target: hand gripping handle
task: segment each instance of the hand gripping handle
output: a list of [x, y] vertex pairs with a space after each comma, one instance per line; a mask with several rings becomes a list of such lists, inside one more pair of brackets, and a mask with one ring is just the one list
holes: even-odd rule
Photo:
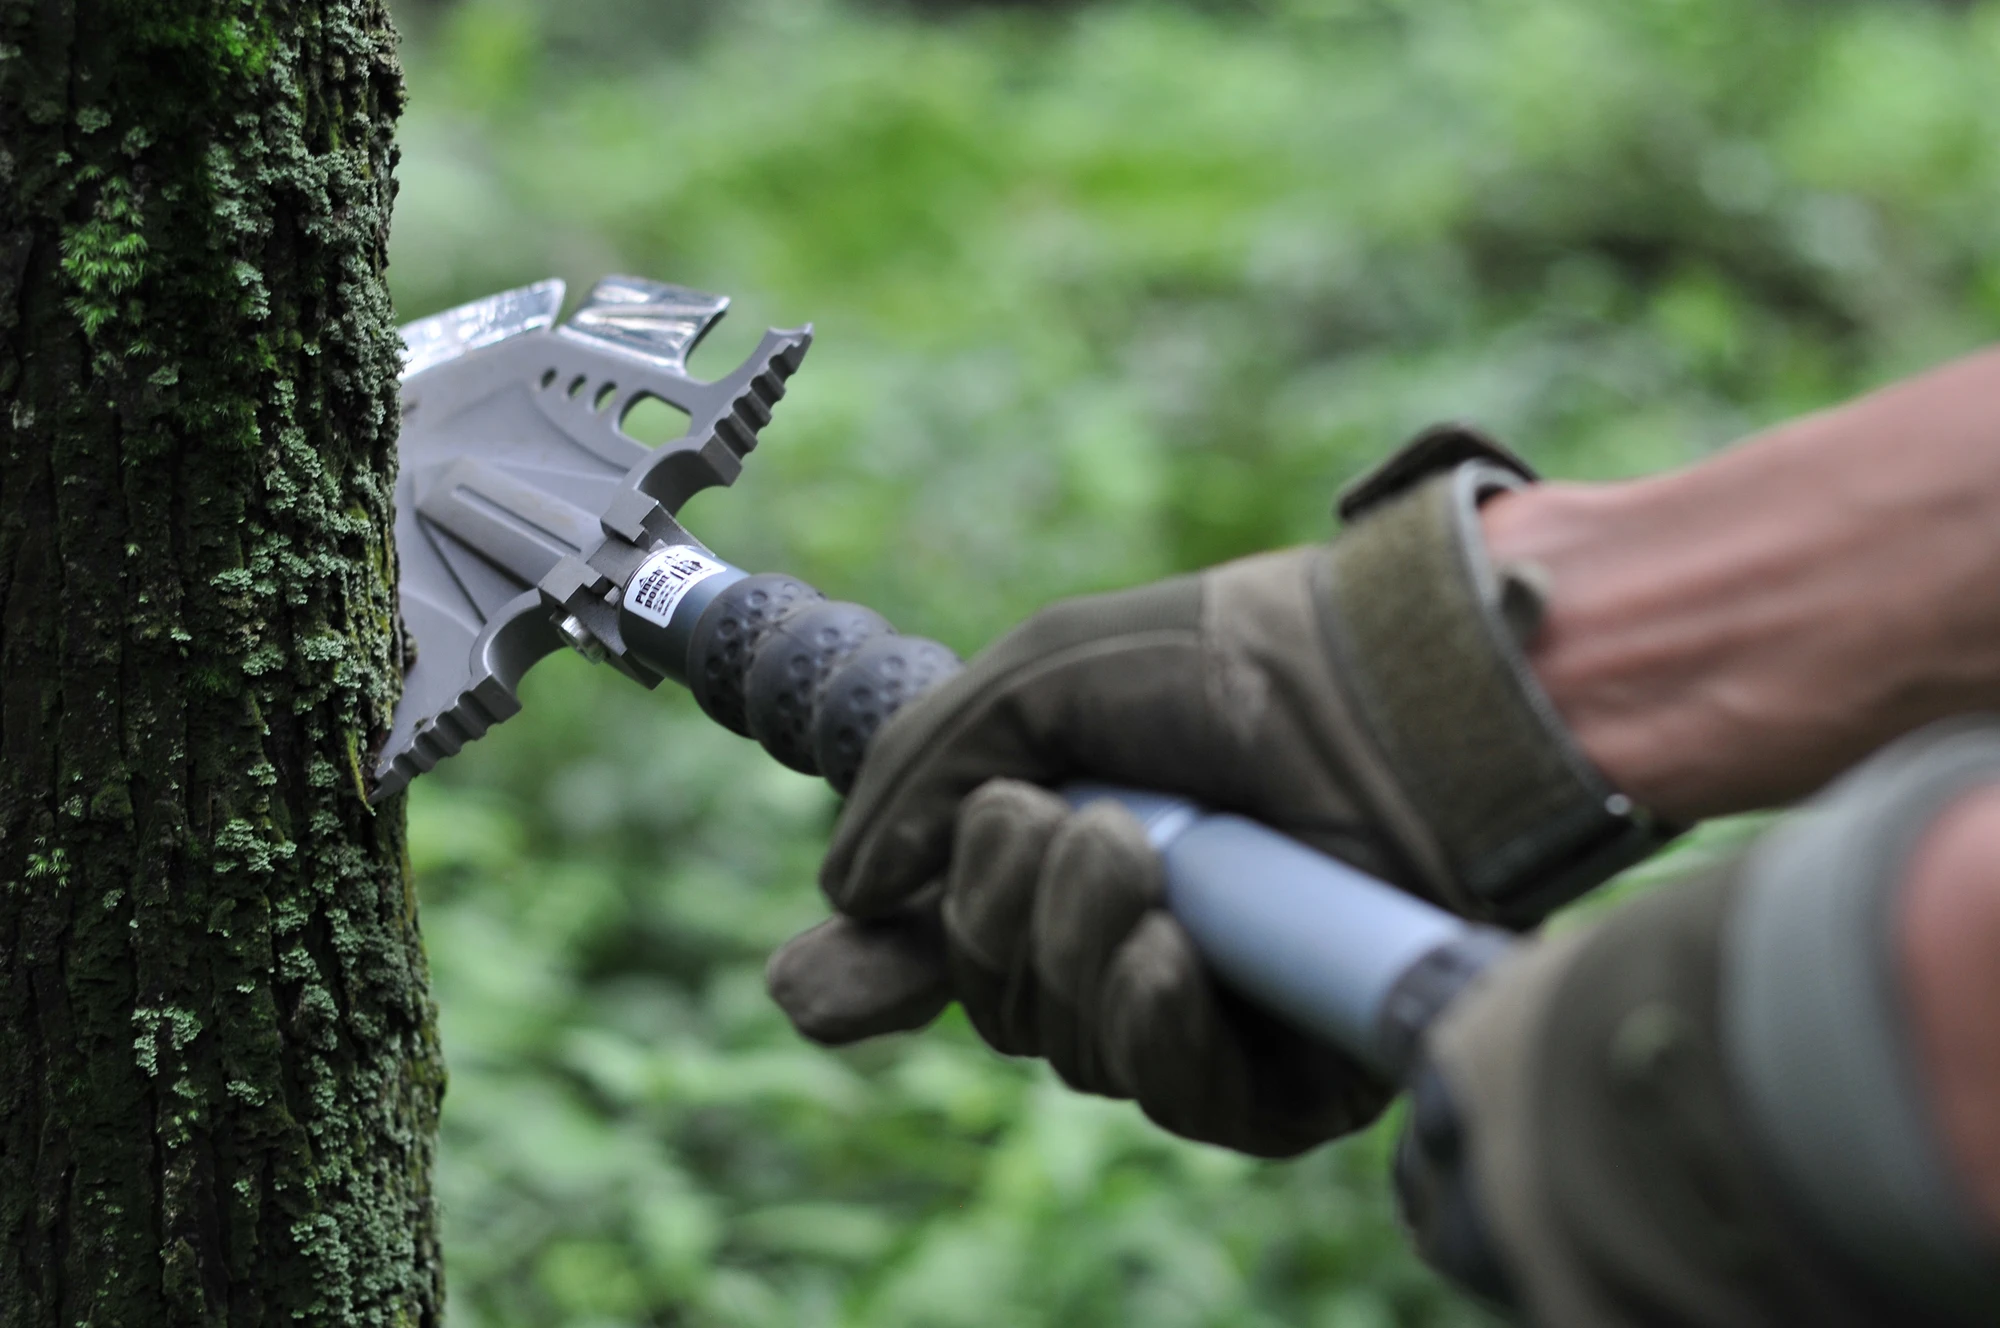
[[[1404, 1075], [1423, 1029], [1459, 989], [1508, 947], [1504, 934], [1474, 926], [1264, 826], [1236, 816], [1210, 813], [1178, 797], [1080, 782], [1062, 790], [1075, 806], [1107, 796], [1123, 803], [1143, 822], [1164, 863], [1168, 908], [1218, 975], [1243, 994], [1394, 1078]], [[842, 794], [850, 788], [875, 731], [898, 709], [960, 670], [956, 655], [936, 642], [900, 635], [879, 615], [860, 605], [830, 601], [803, 581], [777, 574], [745, 575], [727, 567], [678, 606], [664, 632], [652, 634], [654, 649], [678, 656], [665, 671], [684, 679], [704, 711], [724, 726], [760, 741], [782, 764], [824, 776]]]

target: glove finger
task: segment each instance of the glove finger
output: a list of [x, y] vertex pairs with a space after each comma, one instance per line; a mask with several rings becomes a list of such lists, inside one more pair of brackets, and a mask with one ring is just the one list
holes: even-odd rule
[[1065, 602], [1037, 614], [996, 643], [961, 673], [897, 714], [877, 735], [838, 823], [821, 872], [821, 885], [836, 908], [859, 917], [884, 912], [945, 872], [959, 802], [987, 780], [1001, 776], [1046, 785], [1084, 770], [1107, 779], [1142, 778], [1169, 768], [1165, 763], [1206, 731], [1199, 688], [1186, 685], [1200, 673], [1200, 581], [1189, 576], [1133, 590]]
[[1174, 1133], [1204, 1142], [1229, 1143], [1222, 1121], [1244, 1115], [1248, 1075], [1239, 1050], [1225, 1037], [1221, 1014], [1200, 957], [1183, 929], [1163, 910], [1153, 910], [1138, 922], [1106, 967], [1100, 999], [1099, 1034], [1108, 1078], [1137, 1102], [1151, 1120]]
[[1377, 1118], [1393, 1097], [1394, 1089], [1357, 1060], [1255, 1006], [1226, 987], [1212, 987], [1227, 1035], [1248, 1071], [1247, 1112], [1240, 1127], [1242, 1137], [1255, 1143], [1230, 1146], [1272, 1157], [1289, 1157], [1364, 1127]]
[[1162, 867], [1141, 823], [1121, 805], [1102, 800], [1065, 819], [1050, 842], [1035, 895], [1031, 955], [1037, 989], [1041, 1052], [1065, 1081], [1078, 1090], [1117, 1095], [1117, 1085], [1103, 1063], [1099, 1001], [1105, 973], [1119, 949], [1163, 896]]
[[768, 992], [803, 1036], [825, 1045], [841, 1045], [888, 1033], [919, 1029], [935, 1018], [950, 1001], [951, 987], [935, 896], [921, 898], [888, 917], [866, 921], [836, 916], [791, 939], [771, 956], [765, 971]]
[[1063, 799], [1041, 788], [1014, 780], [992, 780], [978, 788], [960, 807], [941, 909], [943, 931], [955, 992], [976, 1029], [995, 1049], [1010, 1055], [1034, 1055], [1039, 1046], [1035, 1031], [1035, 984], [1028, 959], [1030, 927], [1038, 878], [1051, 842], [1069, 814]]
[[1212, 980], [1187, 934], [1165, 912], [1155, 911], [1142, 922], [1112, 962], [1101, 999], [1104, 1039], [1114, 1077], [1123, 1082], [1151, 1119], [1175, 1133], [1260, 1157], [1291, 1157], [1371, 1122], [1389, 1101], [1393, 1091], [1357, 1063], [1256, 1008]]

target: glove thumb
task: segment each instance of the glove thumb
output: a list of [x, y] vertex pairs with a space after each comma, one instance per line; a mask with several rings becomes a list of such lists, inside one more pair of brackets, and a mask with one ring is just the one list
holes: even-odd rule
[[889, 916], [866, 920], [837, 915], [790, 940], [771, 955], [765, 973], [768, 992], [803, 1036], [824, 1045], [841, 1045], [884, 1034], [919, 1029], [939, 1015], [952, 997], [935, 892], [929, 893]]

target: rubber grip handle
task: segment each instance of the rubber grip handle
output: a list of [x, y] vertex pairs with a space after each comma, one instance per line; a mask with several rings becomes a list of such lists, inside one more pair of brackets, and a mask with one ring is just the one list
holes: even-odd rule
[[[1112, 797], [1138, 816], [1163, 858], [1168, 908], [1221, 979], [1273, 1012], [1394, 1077], [1403, 1074], [1423, 1029], [1457, 991], [1507, 947], [1501, 934], [1475, 926], [1271, 829], [1236, 816], [1211, 814], [1178, 797], [1081, 782], [1062, 791], [1075, 806]], [[850, 787], [874, 734], [894, 712], [960, 670], [956, 656], [936, 642], [901, 636], [870, 609], [829, 600], [795, 578], [762, 573], [728, 585], [706, 606], [692, 632], [685, 676], [704, 711], [733, 730], [756, 738], [789, 767], [823, 775], [843, 794]]]
[[685, 676], [700, 707], [720, 724], [760, 742], [779, 762], [804, 773], [822, 775], [843, 796], [850, 788], [875, 731], [902, 706], [962, 669], [956, 654], [935, 641], [900, 635], [876, 612], [856, 604], [833, 601], [797, 578], [767, 573], [745, 577], [724, 588], [703, 609], [689, 639]]

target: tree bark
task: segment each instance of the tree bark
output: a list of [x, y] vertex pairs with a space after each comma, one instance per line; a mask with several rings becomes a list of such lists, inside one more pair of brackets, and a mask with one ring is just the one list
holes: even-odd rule
[[13, 1328], [272, 1324], [407, 1325], [436, 1323], [441, 1291], [429, 1173], [442, 1076], [403, 840], [401, 804], [370, 811], [363, 784], [399, 678], [389, 531], [398, 352], [382, 278], [401, 84], [381, 0], [0, 0], [0, 1323]]

